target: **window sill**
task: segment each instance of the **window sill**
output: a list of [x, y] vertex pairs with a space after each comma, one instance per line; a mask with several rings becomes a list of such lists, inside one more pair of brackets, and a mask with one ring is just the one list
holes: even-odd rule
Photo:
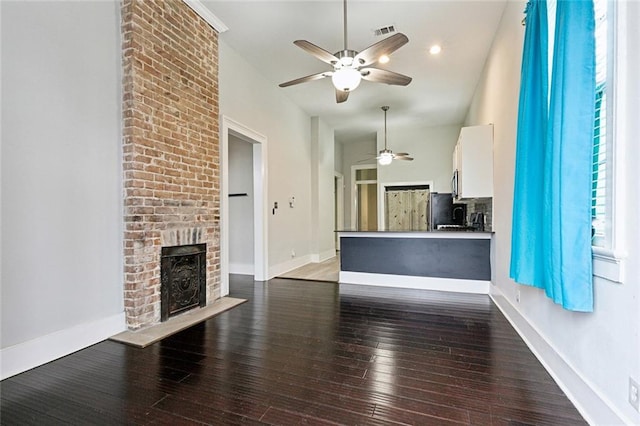
[[604, 249], [600, 247], [592, 247], [593, 271], [593, 276], [605, 279], [614, 283], [623, 283], [624, 271], [623, 264], [624, 254], [608, 249]]

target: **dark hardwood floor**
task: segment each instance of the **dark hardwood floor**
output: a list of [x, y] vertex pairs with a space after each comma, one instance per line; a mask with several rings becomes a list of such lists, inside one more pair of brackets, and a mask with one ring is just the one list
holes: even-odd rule
[[197, 424], [406, 424], [429, 425], [463, 424], [486, 425], [566, 425], [587, 424], [487, 296], [375, 288], [281, 279], [255, 283], [242, 276], [232, 276], [231, 295], [250, 299], [247, 303], [141, 350], [108, 340], [0, 383], [2, 425]]

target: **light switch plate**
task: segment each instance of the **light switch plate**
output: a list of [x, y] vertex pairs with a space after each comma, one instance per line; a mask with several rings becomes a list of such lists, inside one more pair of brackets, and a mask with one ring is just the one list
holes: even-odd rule
[[630, 377], [629, 380], [629, 403], [634, 407], [636, 411], [640, 411], [640, 400], [639, 387], [637, 382], [635, 381]]

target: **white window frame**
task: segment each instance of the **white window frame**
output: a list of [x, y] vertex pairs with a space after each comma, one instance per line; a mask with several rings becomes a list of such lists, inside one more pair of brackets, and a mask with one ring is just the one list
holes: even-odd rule
[[626, 200], [624, 195], [626, 190], [624, 157], [625, 159], [625, 141], [629, 140], [629, 135], [625, 134], [627, 120], [632, 119], [626, 107], [628, 94], [625, 93], [626, 82], [629, 77], [627, 73], [626, 55], [618, 55], [618, 52], [626, 52], [626, 31], [625, 22], [626, 4], [620, 2], [608, 1], [607, 8], [608, 42], [609, 46], [608, 50], [607, 79], [606, 87], [607, 93], [607, 132], [606, 136], [607, 152], [607, 161], [605, 243], [604, 247], [592, 247], [593, 257], [593, 275], [611, 282], [618, 283], [624, 282], [625, 235], [625, 223], [623, 215], [625, 211]]

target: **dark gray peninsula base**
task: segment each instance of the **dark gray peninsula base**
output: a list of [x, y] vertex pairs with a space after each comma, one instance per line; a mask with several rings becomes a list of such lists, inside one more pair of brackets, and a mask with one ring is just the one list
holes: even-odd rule
[[487, 232], [360, 232], [346, 231], [340, 233], [340, 283], [346, 283], [427, 289], [487, 294], [491, 279], [491, 233]]

